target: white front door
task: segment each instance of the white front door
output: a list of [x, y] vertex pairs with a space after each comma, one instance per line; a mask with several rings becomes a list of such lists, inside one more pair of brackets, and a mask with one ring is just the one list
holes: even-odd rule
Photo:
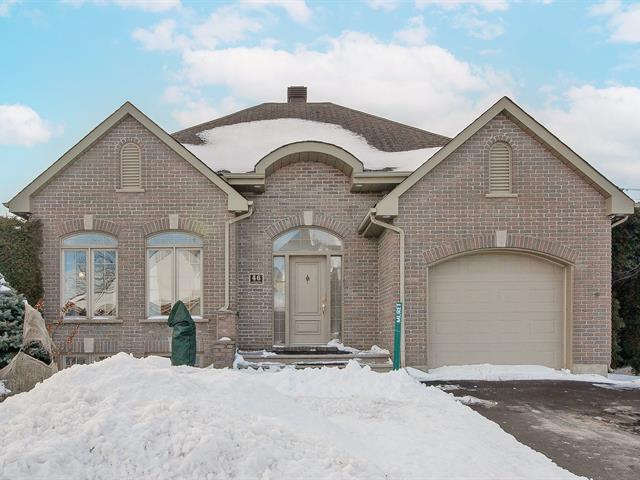
[[291, 256], [290, 261], [290, 299], [289, 303], [290, 323], [290, 333], [289, 337], [291, 345], [322, 345], [327, 343], [329, 328], [329, 308], [327, 294], [327, 258], [323, 256]]

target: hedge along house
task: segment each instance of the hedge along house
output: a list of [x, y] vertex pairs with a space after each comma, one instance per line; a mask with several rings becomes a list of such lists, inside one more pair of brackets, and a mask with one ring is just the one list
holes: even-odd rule
[[420, 367], [476, 363], [535, 364], [604, 373], [610, 358], [610, 264], [612, 227], [633, 211], [633, 201], [505, 96], [453, 139], [333, 104], [307, 102], [305, 87], [289, 87], [287, 103], [266, 103], [169, 135], [128, 102], [121, 107], [6, 204], [12, 213], [42, 220], [44, 236], [42, 256], [47, 321], [63, 318], [57, 341], [74, 334], [62, 363], [86, 362], [126, 350], [137, 355], [168, 354], [167, 315], [174, 301], [184, 300], [197, 322], [200, 364], [230, 365], [235, 349], [306, 352], [336, 339], [356, 348], [393, 347], [393, 312], [396, 301], [405, 303], [402, 363]]

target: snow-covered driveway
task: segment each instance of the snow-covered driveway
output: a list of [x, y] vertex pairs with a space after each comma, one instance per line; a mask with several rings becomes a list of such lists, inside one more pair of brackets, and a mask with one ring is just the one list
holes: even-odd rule
[[0, 472], [8, 478], [189, 479], [445, 479], [569, 479], [577, 477], [553, 464], [549, 459], [518, 442], [493, 423], [436, 388], [426, 388], [403, 371], [381, 374], [352, 365], [343, 370], [333, 369], [269, 372], [201, 369], [169, 366], [168, 360], [155, 357], [140, 360], [121, 353], [100, 363], [63, 370], [30, 392], [10, 398], [0, 405], [0, 422], [4, 443], [0, 455]]

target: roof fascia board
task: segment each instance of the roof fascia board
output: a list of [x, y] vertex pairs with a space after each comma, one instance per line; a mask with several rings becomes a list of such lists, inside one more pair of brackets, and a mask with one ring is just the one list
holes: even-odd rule
[[507, 97], [503, 97], [455, 137], [394, 189], [377, 204], [376, 208], [378, 216], [397, 216], [399, 207], [399, 197], [407, 191], [497, 115], [504, 111], [523, 125], [534, 135], [550, 148], [563, 158], [605, 196], [608, 215], [634, 213], [634, 201], [625, 194], [612, 183], [523, 110]]
[[61, 171], [76, 158], [89, 148], [127, 115], [131, 116], [160, 139], [170, 148], [184, 159], [227, 194], [228, 200], [228, 209], [234, 211], [248, 211], [248, 201], [201, 161], [139, 110], [131, 102], [126, 102], [90, 132], [15, 196], [7, 204], [10, 212], [31, 212], [31, 197], [46, 185]]

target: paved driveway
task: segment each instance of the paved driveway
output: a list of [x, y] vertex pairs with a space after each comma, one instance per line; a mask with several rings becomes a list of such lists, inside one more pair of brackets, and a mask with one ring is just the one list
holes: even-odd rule
[[576, 474], [599, 480], [640, 480], [640, 389], [613, 389], [608, 386], [598, 386], [587, 383], [566, 381], [507, 381], [499, 382], [477, 381], [425, 382], [429, 385], [437, 385], [458, 397], [469, 395], [480, 399], [498, 402], [493, 406], [479, 404], [470, 406], [487, 418], [498, 423], [507, 432], [513, 435], [521, 442], [546, 455], [559, 465]]

